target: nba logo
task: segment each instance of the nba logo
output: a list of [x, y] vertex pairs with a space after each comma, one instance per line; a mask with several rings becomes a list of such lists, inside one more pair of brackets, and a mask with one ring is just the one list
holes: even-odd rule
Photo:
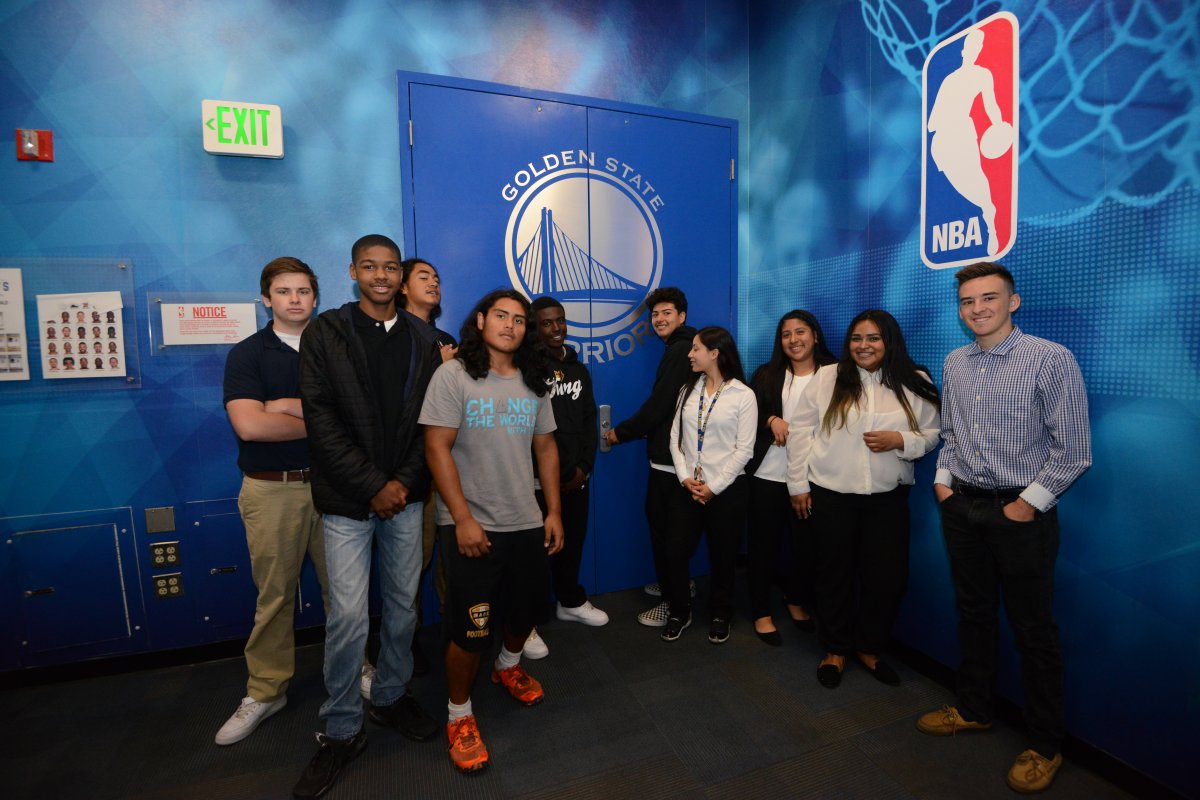
[[928, 268], [941, 269], [1001, 258], [1012, 249], [1016, 232], [1019, 57], [1018, 20], [1010, 12], [1000, 12], [938, 44], [925, 61], [923, 76], [922, 197], [921, 206], [921, 256]]

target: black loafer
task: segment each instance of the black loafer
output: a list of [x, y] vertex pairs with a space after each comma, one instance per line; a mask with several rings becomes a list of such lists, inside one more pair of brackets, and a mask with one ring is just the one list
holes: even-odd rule
[[842, 677], [842, 671], [835, 664], [823, 664], [818, 667], [817, 674], [819, 683], [826, 688], [833, 689], [837, 688], [840, 684]]
[[782, 643], [782, 637], [778, 630], [766, 632], [761, 632], [756, 629], [755, 632], [757, 637], [764, 643], [773, 647], [779, 647]]
[[867, 668], [870, 673], [874, 678], [887, 685], [892, 686], [896, 686], [900, 685], [900, 677], [892, 667], [881, 659], [878, 659], [874, 669]]

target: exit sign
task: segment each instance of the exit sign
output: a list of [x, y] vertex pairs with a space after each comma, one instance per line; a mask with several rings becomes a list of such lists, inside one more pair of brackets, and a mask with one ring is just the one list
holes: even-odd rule
[[275, 158], [283, 158], [283, 131], [281, 110], [279, 106], [232, 101], [203, 99], [202, 104], [203, 138], [205, 152], [215, 154]]

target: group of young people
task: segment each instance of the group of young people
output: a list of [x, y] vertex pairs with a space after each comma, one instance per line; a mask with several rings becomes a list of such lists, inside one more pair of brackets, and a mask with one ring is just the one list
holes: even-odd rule
[[[546, 556], [552, 556], [558, 618], [599, 626], [609, 619], [589, 601], [577, 578], [587, 521], [587, 482], [596, 450], [595, 407], [587, 373], [565, 342], [565, 313], [554, 298], [539, 298], [536, 313], [527, 299], [513, 290], [497, 290], [481, 298], [462, 326], [458, 342], [436, 327], [441, 297], [439, 274], [428, 261], [401, 258], [399, 247], [386, 236], [368, 235], [352, 245], [349, 273], [358, 288], [358, 299], [314, 317], [319, 283], [309, 266], [291, 257], [276, 258], [263, 268], [259, 285], [272, 322], [231, 350], [225, 369], [224, 402], [239, 444], [239, 466], [244, 475], [239, 501], [258, 595], [254, 627], [244, 649], [249, 675], [245, 697], [214, 738], [220, 746], [239, 742], [286, 705], [288, 684], [294, 672], [294, 598], [306, 554], [315, 565], [326, 611], [324, 677], [328, 698], [319, 711], [325, 730], [317, 736], [318, 749], [292, 792], [297, 798], [320, 797], [367, 744], [364, 717], [420, 742], [435, 738], [440, 726], [409, 691], [418, 652], [413, 646], [421, 572], [429, 563], [424, 507], [436, 497], [431, 529], [440, 543], [448, 693], [447, 747], [454, 766], [467, 773], [486, 766], [489, 758], [471, 707], [471, 687], [495, 637], [503, 641], [490, 678], [526, 706], [541, 702], [544, 691], [519, 663], [526, 646], [546, 645], [533, 633], [552, 584]], [[382, 606], [378, 653], [368, 660], [368, 600], [373, 564]]]
[[[914, 463], [942, 441], [934, 482], [956, 593], [962, 659], [955, 705], [929, 712], [917, 721], [918, 730], [936, 737], [991, 728], [999, 603], [1003, 600], [1021, 654], [1030, 747], [1020, 754], [1006, 776], [1011, 788], [1028, 794], [1049, 788], [1062, 761], [1063, 713], [1061, 649], [1052, 610], [1054, 570], [1058, 546], [1057, 500], [1092, 463], [1086, 392], [1078, 364], [1066, 347], [1021, 332], [1012, 319], [1021, 302], [1008, 269], [984, 261], [957, 272], [959, 315], [975, 339], [946, 356], [940, 393], [928, 370], [912, 362], [898, 321], [883, 309], [864, 310], [850, 321], [835, 359], [819, 321], [807, 310], [791, 310], [777, 322], [770, 360], [756, 370], [748, 386], [733, 336], [721, 327], [687, 327], [687, 300], [678, 288], [658, 289], [645, 300], [654, 330], [666, 345], [652, 391], [637, 412], [605, 434], [611, 445], [645, 438], [650, 461], [645, 506], [657, 578], [645, 591], [663, 599], [637, 617], [642, 624], [662, 628], [661, 639], [675, 642], [692, 623], [695, 588], [687, 564], [705, 532], [711, 571], [708, 640], [721, 645], [730, 635], [736, 564], [744, 532], [747, 536], [747, 575], [755, 634], [770, 647], [783, 642], [771, 613], [772, 587], [781, 581], [788, 615], [800, 631], [816, 631], [825, 653], [815, 672], [821, 686], [836, 689], [851, 656], [883, 684], [899, 685], [900, 675], [881, 658], [908, 585], [909, 494], [915, 482]], [[776, 574], [782, 544], [791, 544], [791, 567]]]
[[[458, 342], [434, 325], [440, 310], [440, 278], [430, 263], [402, 257], [392, 240], [373, 234], [354, 243], [350, 268], [360, 299], [312, 318], [318, 294], [316, 275], [298, 259], [278, 258], [262, 269], [261, 290], [273, 322], [230, 351], [224, 401], [239, 442], [240, 501], [259, 599], [247, 648], [247, 695], [216, 736], [217, 744], [237, 743], [284, 706], [294, 668], [293, 603], [304, 555], [316, 565], [326, 610], [324, 733], [293, 795], [320, 797], [366, 745], [364, 715], [417, 741], [433, 739], [440, 727], [410, 693], [420, 574], [430, 561], [422, 526], [426, 503], [436, 501], [435, 522], [445, 580], [444, 609], [448, 753], [456, 768], [469, 773], [489, 763], [470, 697], [484, 655], [501, 639], [490, 680], [526, 706], [543, 700], [543, 688], [519, 662], [549, 652], [536, 629], [552, 585], [559, 619], [603, 626], [609, 617], [590, 603], [578, 577], [588, 517], [588, 486], [597, 444], [596, 409], [587, 370], [566, 342], [566, 317], [560, 302], [499, 289], [481, 298], [462, 325]], [[1091, 462], [1086, 397], [1077, 365], [1066, 348], [1020, 332], [1011, 319], [1021, 301], [1006, 268], [984, 263], [959, 271], [959, 312], [976, 341], [948, 355], [940, 394], [928, 371], [912, 362], [897, 320], [883, 310], [866, 310], [850, 321], [836, 359], [815, 316], [791, 310], [777, 324], [771, 357], [747, 383], [734, 337], [722, 327], [688, 327], [686, 295], [677, 288], [658, 288], [645, 299], [653, 329], [666, 346], [649, 395], [637, 412], [605, 433], [611, 446], [646, 439], [649, 461], [645, 506], [657, 582], [645, 588], [661, 601], [637, 617], [670, 643], [692, 625], [695, 588], [687, 564], [705, 533], [711, 569], [708, 640], [727, 642], [734, 614], [735, 569], [744, 531], [748, 534], [748, 580], [756, 636], [771, 647], [783, 642], [770, 611], [781, 546], [793, 550], [783, 581], [787, 613], [800, 631], [816, 631], [825, 652], [816, 672], [821, 685], [836, 689], [852, 655], [878, 680], [895, 686], [899, 674], [881, 658], [906, 589], [912, 464], [943, 441], [935, 483], [957, 593], [963, 661], [957, 703], [921, 717], [917, 728], [934, 736], [990, 728], [997, 611], [1001, 590], [1023, 659], [1031, 744], [1009, 772], [1009, 784], [1024, 792], [1047, 788], [1061, 762], [1062, 716], [1061, 659], [1051, 605], [1057, 538], [1056, 501]], [[372, 558], [383, 603], [379, 656], [365, 660]]]

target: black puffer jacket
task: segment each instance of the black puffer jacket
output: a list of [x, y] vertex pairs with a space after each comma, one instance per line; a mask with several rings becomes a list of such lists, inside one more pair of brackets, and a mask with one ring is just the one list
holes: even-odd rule
[[403, 390], [404, 404], [397, 426], [396, 452], [403, 453], [393, 474], [388, 474], [375, 465], [381, 458], [382, 422], [379, 418], [364, 347], [355, 330], [352, 314], [353, 302], [321, 314], [307, 326], [302, 339], [299, 370], [300, 388], [313, 472], [312, 490], [315, 507], [321, 512], [363, 520], [370, 515], [370, 501], [391, 478], [405, 485], [414, 501], [427, 495], [430, 481], [425, 462], [423, 428], [416, 423], [433, 367], [430, 341], [416, 330], [408, 314], [399, 313], [397, 324], [408, 326], [411, 341], [408, 377]]
[[668, 466], [673, 466], [669, 443], [672, 420], [679, 398], [681, 388], [694, 377], [688, 358], [692, 341], [696, 334], [696, 329], [682, 324], [668, 338], [665, 352], [658, 366], [651, 394], [635, 414], [615, 427], [618, 440], [623, 443], [644, 437], [648, 438], [647, 451], [652, 463]]

